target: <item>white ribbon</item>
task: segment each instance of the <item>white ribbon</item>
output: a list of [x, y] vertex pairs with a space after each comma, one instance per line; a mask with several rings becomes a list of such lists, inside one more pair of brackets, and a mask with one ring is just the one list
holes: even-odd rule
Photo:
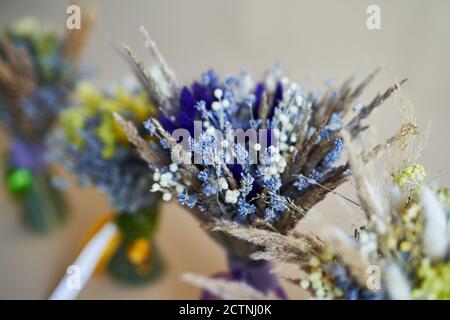
[[68, 267], [65, 275], [51, 295], [50, 295], [49, 300], [71, 300], [75, 299], [90, 279], [106, 249], [111, 242], [118, 231], [117, 226], [113, 223], [107, 223], [96, 233], [86, 245], [73, 264]]

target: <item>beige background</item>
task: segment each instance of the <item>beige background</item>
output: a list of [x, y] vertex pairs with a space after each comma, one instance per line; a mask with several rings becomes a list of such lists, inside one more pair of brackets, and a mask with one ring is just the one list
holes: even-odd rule
[[[448, 148], [450, 107], [450, 0], [418, 1], [344, 0], [340, 1], [234, 0], [218, 1], [204, 0], [186, 1], [164, 0], [155, 1], [133, 0], [128, 1], [110, 0], [100, 2], [99, 20], [84, 61], [85, 67], [93, 67], [98, 71], [91, 80], [100, 85], [120, 80], [128, 71], [127, 66], [111, 48], [108, 39], [121, 40], [132, 46], [141, 58], [147, 58], [138, 30], [139, 25], [146, 26], [182, 82], [190, 81], [208, 68], [213, 67], [222, 74], [235, 73], [245, 67], [259, 77], [268, 65], [280, 61], [289, 77], [311, 88], [320, 88], [324, 80], [335, 79], [339, 82], [354, 73], [360, 78], [380, 64], [385, 68], [363, 97], [364, 102], [400, 78], [409, 77], [405, 90], [415, 106], [419, 124], [423, 127], [432, 119], [433, 124], [429, 143], [421, 159], [431, 176], [446, 184], [450, 183], [447, 159], [449, 152]], [[0, 188], [0, 298], [22, 298], [45, 299], [73, 258], [82, 234], [96, 218], [110, 210], [103, 196], [90, 189], [82, 190], [72, 187], [69, 195], [73, 210], [72, 219], [56, 233], [44, 237], [26, 233], [21, 227], [16, 209], [4, 190]], [[166, 277], [154, 285], [137, 288], [126, 288], [118, 286], [105, 275], [93, 278], [79, 297], [84, 299], [131, 298], [145, 299], [166, 298], [197, 298], [199, 290], [181, 282], [180, 274], [189, 271], [208, 275], [226, 268], [224, 253], [200, 229], [197, 222], [173, 204], [165, 205], [158, 240], [169, 267]], [[0, 23], [4, 25], [24, 15], [33, 15], [53, 21], [57, 25], [63, 25], [67, 3], [63, 1], [1, 0], [0, 5]], [[399, 112], [388, 102], [372, 119], [377, 125], [380, 140], [392, 134], [398, 126]], [[344, 209], [336, 205], [336, 199], [331, 195], [319, 208], [326, 218], [338, 220], [340, 225], [350, 229], [353, 219], [338, 219], [343, 216]], [[369, 4], [378, 4], [382, 11], [382, 31], [369, 31], [366, 27], [366, 9]], [[1, 133], [1, 150], [7, 147], [8, 139]], [[297, 289], [287, 286], [292, 297], [299, 297]]]

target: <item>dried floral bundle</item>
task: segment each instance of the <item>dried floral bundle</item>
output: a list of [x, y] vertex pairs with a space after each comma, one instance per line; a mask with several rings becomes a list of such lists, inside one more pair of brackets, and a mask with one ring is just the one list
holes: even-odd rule
[[[116, 114], [116, 118], [144, 160], [148, 163], [153, 174], [152, 192], [160, 192], [165, 202], [177, 197], [180, 204], [186, 206], [204, 225], [216, 219], [223, 219], [243, 225], [254, 225], [286, 235], [307, 213], [311, 208], [346, 180], [350, 174], [349, 164], [339, 159], [344, 145], [342, 135], [344, 129], [351, 133], [351, 139], [358, 137], [367, 127], [364, 122], [371, 112], [385, 101], [403, 81], [378, 95], [366, 105], [362, 105], [357, 99], [376, 74], [378, 69], [355, 87], [351, 86], [351, 78], [339, 88], [329, 88], [323, 96], [306, 91], [283, 75], [278, 66], [271, 68], [264, 79], [255, 83], [247, 72], [227, 77], [223, 80], [211, 69], [190, 85], [180, 86], [173, 71], [169, 67], [145, 29], [141, 28], [146, 45], [155, 61], [149, 68], [139, 61], [128, 46], [121, 45], [150, 99], [159, 109], [159, 116], [148, 119], [144, 124], [148, 131], [156, 140], [149, 144], [141, 138], [133, 124]], [[270, 263], [250, 263], [249, 256], [258, 249], [258, 245], [249, 244], [216, 231], [210, 234], [228, 251], [231, 275], [220, 275], [226, 279], [240, 279], [265, 293], [273, 289], [279, 297], [284, 297], [274, 277], [270, 272]]]
[[46, 149], [44, 140], [57, 118], [60, 111], [68, 106], [68, 98], [79, 76], [78, 63], [93, 23], [93, 16], [87, 11], [82, 20], [83, 30], [67, 30], [65, 37], [60, 37], [51, 27], [31, 17], [22, 19], [0, 31], [0, 121], [13, 137], [8, 158], [6, 184], [11, 193], [18, 198], [23, 205], [25, 221], [35, 231], [47, 231], [58, 225], [65, 215], [64, 205], [60, 193], [52, 184], [44, 156]]
[[[237, 77], [231, 76], [221, 81], [215, 72], [209, 71], [191, 85], [180, 87], [173, 73], [169, 68], [146, 31], [142, 29], [148, 47], [156, 61], [149, 69], [140, 63], [128, 47], [124, 46], [137, 73], [152, 102], [160, 109], [160, 115], [149, 119], [144, 123], [149, 132], [159, 143], [148, 144], [140, 138], [132, 124], [116, 116], [131, 141], [135, 144], [141, 155], [149, 164], [155, 181], [151, 191], [162, 192], [165, 201], [176, 197], [182, 205], [188, 206], [203, 223], [219, 218], [249, 225], [262, 218], [268, 226], [285, 235], [305, 215], [310, 208], [322, 200], [328, 192], [334, 189], [348, 178], [350, 172], [348, 163], [338, 164], [343, 146], [341, 132], [345, 128], [351, 132], [352, 139], [356, 137], [366, 128], [362, 121], [391, 94], [396, 86], [391, 87], [364, 106], [355, 107], [356, 100], [375, 75], [377, 70], [353, 89], [350, 85], [351, 81], [346, 81], [339, 89], [331, 88], [321, 97], [303, 90], [300, 86], [283, 76], [278, 66], [268, 71], [265, 79], [255, 84], [246, 72]], [[266, 147], [261, 140], [254, 144], [226, 140], [218, 141], [216, 132], [226, 137], [231, 130], [257, 130], [266, 129]], [[176, 137], [177, 129], [185, 129], [191, 136], [184, 143]], [[242, 252], [233, 249], [232, 254], [245, 258], [249, 255], [248, 247]], [[194, 137], [196, 120], [202, 121], [198, 137]], [[254, 164], [250, 159], [255, 150], [260, 156]], [[222, 152], [221, 147], [226, 148], [230, 152]]]
[[[120, 280], [130, 283], [137, 283], [155, 278], [161, 272], [161, 266], [153, 240], [158, 218], [158, 198], [148, 192], [153, 182], [151, 176], [148, 172], [148, 165], [139, 156], [135, 149], [128, 141], [122, 129], [114, 120], [112, 112], [117, 112], [138, 124], [155, 113], [155, 109], [149, 101], [145, 92], [132, 83], [101, 92], [86, 84], [80, 85], [78, 91], [80, 106], [68, 108], [62, 112], [60, 121], [61, 129], [53, 138], [54, 157], [79, 177], [81, 184], [93, 184], [97, 189], [106, 194], [114, 210], [114, 219], [120, 232], [121, 244], [117, 249], [109, 265], [110, 271]], [[144, 134], [145, 130], [142, 124], [140, 133]]]

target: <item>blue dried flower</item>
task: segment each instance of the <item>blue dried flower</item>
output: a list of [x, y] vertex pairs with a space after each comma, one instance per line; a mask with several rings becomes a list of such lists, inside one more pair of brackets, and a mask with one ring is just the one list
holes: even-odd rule
[[337, 162], [340, 158], [341, 154], [344, 148], [343, 139], [339, 138], [334, 141], [334, 143], [333, 148], [328, 152], [322, 160], [320, 164], [321, 168], [328, 169], [332, 168], [336, 161]]
[[310, 185], [307, 178], [306, 178], [302, 175], [303, 176], [299, 176], [295, 182], [294, 185], [297, 189], [299, 192], [303, 193]]
[[247, 218], [254, 214], [256, 211], [256, 206], [247, 202], [243, 199], [242, 198], [238, 200], [239, 210], [237, 220], [238, 222], [243, 223], [247, 222]]
[[241, 186], [240, 191], [242, 196], [245, 197], [250, 194], [250, 193], [253, 189], [253, 187], [255, 180], [252, 175], [248, 173], [246, 174], [241, 173], [242, 178], [241, 179], [240, 184]]
[[198, 175], [198, 179], [203, 182], [204, 182], [208, 181], [209, 177], [208, 172], [205, 170], [201, 171], [200, 171]]
[[192, 208], [196, 205], [198, 198], [195, 194], [191, 196], [186, 193], [180, 193], [182, 194], [178, 194], [178, 199], [181, 205], [188, 206], [186, 207]]
[[156, 127], [152, 120], [153, 119], [147, 119], [143, 124], [146, 129], [148, 130], [150, 135], [153, 136], [154, 136], [156, 131]]

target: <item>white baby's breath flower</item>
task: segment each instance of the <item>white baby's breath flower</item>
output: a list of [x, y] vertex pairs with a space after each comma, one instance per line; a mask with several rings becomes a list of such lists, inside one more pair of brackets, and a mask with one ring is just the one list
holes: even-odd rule
[[230, 106], [230, 101], [226, 99], [224, 99], [223, 101], [222, 99], [222, 104], [223, 108], [226, 108]]
[[218, 185], [220, 190], [227, 190], [228, 188], [228, 184], [225, 178], [221, 177], [218, 181]]
[[238, 198], [240, 193], [238, 190], [227, 190], [225, 196], [225, 202], [228, 203], [232, 204], [237, 203]]
[[215, 132], [215, 128], [213, 126], [209, 126], [206, 131], [206, 134], [210, 136], [213, 136]]
[[218, 111], [222, 108], [222, 104], [220, 102], [216, 101], [214, 102], [213, 102], [211, 106], [214, 111]]
[[214, 95], [217, 99], [221, 99], [223, 95], [223, 91], [222, 90], [218, 88], [219, 89], [215, 89], [214, 91]]
[[184, 193], [185, 189], [185, 187], [181, 184], [177, 184], [175, 188], [175, 189], [177, 193], [177, 194], [181, 194]]
[[172, 198], [172, 194], [168, 192], [167, 192], [163, 194], [162, 199], [167, 202], [171, 200]]
[[176, 163], [172, 163], [169, 167], [169, 170], [174, 173], [178, 170], [178, 165]]
[[223, 140], [221, 143], [222, 147], [225, 148], [229, 147], [229, 141], [227, 140]]
[[171, 172], [167, 172], [163, 174], [162, 173], [160, 180], [160, 184], [162, 187], [166, 187], [170, 186], [170, 184], [173, 178], [173, 174]]

